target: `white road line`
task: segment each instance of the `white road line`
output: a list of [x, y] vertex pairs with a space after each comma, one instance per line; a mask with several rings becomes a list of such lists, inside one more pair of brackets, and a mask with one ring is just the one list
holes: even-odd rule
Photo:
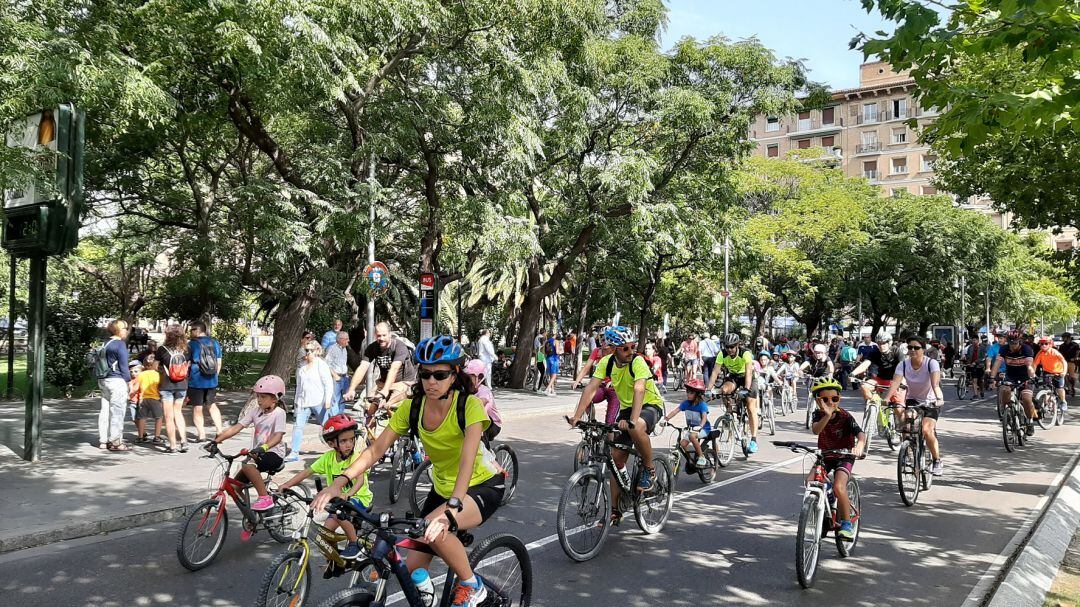
[[[803, 460], [804, 456], [800, 455], [755, 469], [717, 483], [712, 483], [691, 491], [677, 494], [673, 500], [672, 511], [676, 504], [688, 498], [730, 485], [737, 482], [749, 479], [773, 470], [779, 469]], [[531, 553], [559, 540], [557, 533], [526, 544], [526, 549]], [[399, 602], [405, 599], [403, 592], [399, 591], [387, 599], [387, 605]], [[510, 557], [512, 553], [507, 552], [504, 556], [487, 559], [481, 563], [488, 565]], [[433, 584], [437, 587], [445, 582], [446, 575], [444, 574], [433, 580]], [[570, 535], [575, 535], [584, 530], [585, 525], [570, 531]]]

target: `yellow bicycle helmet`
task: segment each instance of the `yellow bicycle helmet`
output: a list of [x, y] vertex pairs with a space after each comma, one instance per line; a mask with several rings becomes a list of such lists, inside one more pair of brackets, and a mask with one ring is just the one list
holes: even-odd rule
[[832, 389], [840, 393], [842, 392], [842, 386], [837, 380], [830, 378], [819, 378], [813, 385], [811, 389], [812, 393], [816, 397], [820, 391]]

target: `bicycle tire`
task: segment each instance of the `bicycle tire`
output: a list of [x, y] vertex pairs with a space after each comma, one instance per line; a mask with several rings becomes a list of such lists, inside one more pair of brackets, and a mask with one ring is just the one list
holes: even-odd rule
[[[300, 549], [295, 549], [280, 553], [272, 559], [263, 576], [254, 607], [301, 607], [309, 596], [311, 583], [310, 563], [301, 564], [304, 560], [304, 551]], [[279, 602], [275, 599], [281, 598], [284, 593], [286, 602]], [[285, 570], [279, 577], [278, 573], [285, 565]]]
[[[638, 493], [634, 501], [634, 513], [639, 527], [646, 534], [654, 534], [661, 531], [669, 518], [673, 500], [673, 487], [674, 483], [671, 468], [666, 458], [658, 457], [654, 459], [655, 479], [655, 487], [652, 491]], [[633, 488], [636, 490], [636, 481]]]
[[817, 493], [809, 493], [804, 498], [800, 510], [796, 541], [796, 569], [798, 582], [802, 588], [807, 589], [811, 588], [815, 582], [820, 554], [820, 536], [818, 525], [820, 499]]
[[888, 412], [887, 423], [881, 427], [882, 433], [886, 438], [887, 443], [891, 451], [896, 452], [901, 442], [901, 438], [896, 430], [894, 416]]
[[958, 382], [956, 388], [958, 400], [964, 400], [967, 394], [967, 382], [965, 378], [961, 378]]
[[[228, 515], [222, 497], [218, 499], [207, 499], [200, 502], [192, 509], [179, 531], [176, 549], [178, 559], [182, 566], [191, 571], [197, 571], [211, 564], [220, 552], [227, 535], [228, 525]], [[220, 529], [220, 534], [210, 545], [210, 552], [200, 560], [189, 556], [185, 540], [189, 528], [194, 522], [196, 526], [195, 532], [201, 535], [203, 526], [209, 523], [211, 533], [217, 534]]]
[[931, 472], [933, 461], [932, 455], [929, 449], [921, 439], [920, 451], [921, 455], [920, 469], [921, 473], [922, 489], [924, 491], [930, 490], [933, 484], [933, 476]]
[[409, 487], [409, 503], [414, 515], [419, 516], [423, 511], [423, 507], [429, 492], [433, 485], [433, 481], [431, 477], [430, 470], [432, 465], [430, 459], [421, 463], [414, 472], [410, 480]]
[[835, 535], [835, 540], [839, 556], [846, 559], [854, 550], [856, 546], [861, 525], [861, 491], [857, 480], [853, 477], [849, 476], [847, 486], [850, 508], [851, 521], [853, 528], [853, 538], [849, 540], [842, 539], [837, 532]]
[[388, 497], [391, 504], [396, 503], [400, 497], [402, 489], [408, 473], [406, 457], [409, 456], [404, 448], [403, 439], [398, 439], [391, 461], [391, 477], [388, 483]]
[[1003, 441], [1006, 452], [1010, 453], [1014, 452], [1015, 448], [1019, 446], [1016, 436], [1013, 431], [1013, 421], [1012, 416], [1010, 413], [1001, 423]]
[[864, 409], [863, 421], [862, 428], [866, 434], [865, 453], [869, 453], [871, 448], [874, 432], [878, 424], [873, 409], [875, 405], [868, 405]]
[[901, 444], [897, 458], [897, 472], [898, 488], [902, 502], [909, 507], [914, 505], [917, 501], [922, 484], [917, 467], [919, 463], [913, 443], [909, 440], [904, 440]]
[[1057, 420], [1059, 416], [1059, 407], [1056, 395], [1054, 392], [1047, 390], [1043, 397], [1043, 403], [1040, 413], [1038, 422], [1040, 427], [1045, 430], [1059, 424]]
[[588, 464], [590, 455], [589, 444], [582, 440], [577, 446], [575, 450], [573, 466], [573, 472], [577, 471], [582, 467]]
[[733, 420], [729, 418], [721, 424], [718, 436], [719, 440], [717, 453], [718, 457], [718, 462], [721, 467], [726, 467], [734, 457], [736, 432]]
[[805, 428], [810, 429], [812, 424], [811, 423], [813, 407], [813, 401], [812, 392], [808, 394], [806, 413], [805, 422]]
[[[469, 563], [476, 576], [483, 580], [490, 597], [481, 604], [488, 605], [509, 605], [528, 607], [531, 603], [533, 584], [533, 575], [531, 559], [524, 543], [514, 535], [506, 533], [498, 533], [486, 538], [470, 552]], [[493, 554], [501, 550], [508, 551], [512, 556]], [[495, 593], [498, 598], [492, 597], [490, 593]]]
[[769, 392], [769, 396], [763, 401], [767, 403], [767, 410], [766, 417], [769, 427], [769, 436], [775, 436], [776, 430], [774, 415], [774, 408], [775, 404], [773, 395]]
[[511, 501], [515, 493], [518, 480], [518, 458], [515, 451], [508, 444], [500, 444], [495, 451], [495, 457], [497, 462], [502, 468], [504, 472], [505, 482], [504, 494], [500, 505], [505, 505]]
[[375, 594], [363, 586], [344, 588], [332, 595], [321, 603], [318, 607], [368, 607], [375, 601]]
[[[715, 446], [715, 440], [712, 440], [703, 445], [702, 452], [704, 457], [709, 463], [705, 468], [697, 467], [697, 473], [702, 483], [709, 484], [714, 480], [717, 473], [718, 463], [718, 458]], [[678, 474], [677, 469], [674, 473], [676, 479]]]
[[[307, 511], [307, 505], [300, 493], [287, 489], [279, 495], [275, 501], [275, 508], [262, 517], [262, 521], [270, 536], [279, 543], [288, 543], [292, 541], [294, 532], [303, 524]], [[267, 516], [272, 517], [267, 522]]]
[[[557, 532], [561, 546], [568, 557], [577, 562], [584, 562], [593, 558], [599, 553], [610, 530], [610, 518], [612, 497], [611, 490], [606, 478], [602, 478], [598, 468], [591, 466], [578, 470], [571, 476], [563, 490], [557, 511]], [[597, 531], [596, 535], [587, 535], [580, 549], [571, 545], [571, 537], [584, 535], [593, 530]], [[575, 509], [582, 522], [572, 522], [568, 520], [571, 514], [571, 508]], [[581, 499], [575, 503], [575, 488], [581, 486]], [[590, 493], [595, 489], [596, 493]]]

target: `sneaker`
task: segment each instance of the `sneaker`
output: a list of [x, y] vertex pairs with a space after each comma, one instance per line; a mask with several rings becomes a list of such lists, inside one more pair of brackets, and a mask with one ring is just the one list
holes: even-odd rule
[[1062, 401], [1060, 404], [1060, 412], [1063, 414], [1067, 413], [1068, 409], [1068, 406], [1066, 402]]
[[284, 459], [284, 462], [296, 462], [300, 460], [300, 458], [298, 454], [294, 453], [289, 455]]
[[840, 528], [836, 534], [842, 539], [849, 540], [854, 540], [854, 527], [850, 521], [842, 521]]
[[697, 458], [695, 463], [697, 467], [702, 468], [707, 466], [708, 462], [705, 457], [701, 456]]
[[476, 607], [485, 601], [487, 597], [487, 591], [480, 577], [476, 576], [474, 585], [462, 581], [457, 583], [454, 588], [452, 606], [455, 607]]
[[1028, 438], [1034, 435], [1034, 425], [1029, 423], [1026, 428], [1025, 434]]
[[653, 490], [655, 483], [655, 471], [648, 468], [643, 468], [639, 476], [638, 489], [641, 492], [647, 492]]
[[345, 549], [341, 550], [339, 554], [342, 559], [349, 560], [354, 560], [359, 556], [361, 549], [358, 542], [349, 542]]
[[186, 442], [181, 442], [177, 450], [181, 453], [187, 453], [188, 451], [188, 443]]
[[619, 525], [621, 523], [623, 516], [622, 512], [618, 510], [612, 510], [610, 517], [610, 526], [614, 527]]
[[752, 454], [757, 452], [758, 450], [757, 443], [756, 439], [752, 438], [749, 443], [748, 448], [748, 452]]
[[135, 442], [141, 444], [147, 443], [150, 442], [150, 438], [145, 435], [138, 437]]
[[943, 473], [943, 465], [941, 460], [937, 460], [932, 463], [931, 472], [932, 476], [941, 476]]
[[274, 507], [274, 502], [272, 497], [268, 495], [264, 496], [260, 496], [251, 506], [251, 510], [258, 512], [269, 510]]
[[254, 531], [245, 529], [241, 531], [240, 537], [241, 541], [245, 542], [249, 541], [254, 534]]

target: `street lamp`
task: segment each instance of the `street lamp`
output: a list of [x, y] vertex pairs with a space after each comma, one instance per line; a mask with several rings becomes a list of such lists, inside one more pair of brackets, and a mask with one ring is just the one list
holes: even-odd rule
[[954, 281], [954, 288], [958, 288], [960, 290], [961, 302], [961, 310], [960, 325], [962, 333], [962, 337], [966, 340], [967, 337], [966, 332], [966, 277], [962, 274], [958, 280]]

